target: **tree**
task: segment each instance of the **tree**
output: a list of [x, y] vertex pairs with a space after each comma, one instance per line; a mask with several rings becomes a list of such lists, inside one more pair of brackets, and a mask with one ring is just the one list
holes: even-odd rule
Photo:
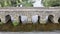
[[[1, 0], [3, 1], [0, 0], [0, 7], [11, 7], [9, 6], [13, 7], [17, 7], [16, 6], [21, 4], [25, 7], [31, 7], [33, 2], [32, 2], [28, 0]], [[29, 2], [28, 3], [28, 1], [29, 1]]]
[[51, 7], [60, 6], [60, 0], [42, 0], [43, 3], [45, 7]]

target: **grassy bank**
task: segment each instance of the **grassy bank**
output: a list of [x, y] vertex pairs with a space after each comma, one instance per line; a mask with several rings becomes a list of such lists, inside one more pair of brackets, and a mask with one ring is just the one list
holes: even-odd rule
[[19, 24], [16, 26], [12, 26], [14, 25], [7, 23], [9, 24], [6, 24], [0, 25], [0, 31], [4, 31], [4, 32], [8, 31], [13, 32], [18, 32], [16, 31], [20, 32], [23, 31], [21, 32], [25, 32], [38, 31], [50, 31], [59, 30], [60, 28], [60, 24], [55, 24], [51, 23], [45, 24], [34, 24], [30, 23], [26, 24]]

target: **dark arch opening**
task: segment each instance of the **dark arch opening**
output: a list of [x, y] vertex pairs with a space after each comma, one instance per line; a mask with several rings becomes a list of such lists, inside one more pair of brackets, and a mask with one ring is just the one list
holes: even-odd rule
[[58, 22], [60, 23], [60, 18], [59, 16]]
[[10, 15], [6, 15], [5, 18], [6, 23], [12, 23], [11, 16]]
[[19, 23], [21, 24], [22, 23], [21, 18], [21, 16], [19, 16]]
[[38, 24], [40, 24], [40, 16], [38, 16]]
[[47, 21], [47, 23], [53, 23], [54, 22], [53, 18], [55, 17], [53, 15], [49, 15]]
[[0, 21], [1, 23], [1, 19], [0, 17]]

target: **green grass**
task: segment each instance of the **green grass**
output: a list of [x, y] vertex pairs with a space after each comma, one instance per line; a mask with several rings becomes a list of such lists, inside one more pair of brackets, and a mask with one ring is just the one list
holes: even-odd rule
[[15, 20], [12, 24], [14, 25], [12, 26], [17, 26], [19, 23], [16, 21]]

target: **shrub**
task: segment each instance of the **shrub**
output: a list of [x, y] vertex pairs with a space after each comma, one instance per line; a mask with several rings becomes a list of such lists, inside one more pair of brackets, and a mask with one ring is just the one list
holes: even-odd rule
[[13, 26], [17, 26], [19, 23], [16, 21], [14, 21], [13, 24]]

